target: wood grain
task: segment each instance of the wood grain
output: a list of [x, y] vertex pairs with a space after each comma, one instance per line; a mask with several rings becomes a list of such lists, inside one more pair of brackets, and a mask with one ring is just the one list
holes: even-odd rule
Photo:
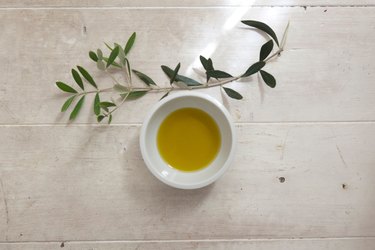
[[148, 172], [142, 160], [138, 146], [138, 136], [139, 126], [113, 126], [109, 127], [93, 126], [3, 126], [0, 130], [2, 141], [0, 145], [0, 177], [3, 185], [0, 194], [0, 205], [0, 241], [59, 241], [82, 240], [171, 240], [284, 238], [375, 236], [374, 210], [375, 200], [374, 164], [375, 127], [374, 123], [346, 124], [313, 124], [237, 124], [238, 139], [238, 149], [235, 160], [229, 171], [216, 183], [203, 189], [186, 191], [171, 188], [161, 183]]
[[239, 240], [217, 241], [210, 240], [206, 241], [159, 241], [155, 242], [151, 241], [147, 242], [132, 241], [100, 242], [67, 242], [29, 243], [0, 243], [0, 248], [8, 250], [43, 250], [60, 249], [62, 248], [72, 250], [86, 250], [97, 249], [116, 250], [120, 249], [125, 250], [130, 249], [135, 250], [139, 249], [146, 250], [173, 250], [177, 249], [181, 250], [204, 249], [226, 250], [230, 249], [241, 250], [309, 250], [313, 249], [326, 250], [334, 249], [347, 250], [359, 249], [364, 250], [372, 250], [375, 243], [375, 238], [352, 238], [350, 239], [286, 239], [264, 240]]
[[[286, 52], [277, 60], [265, 68], [276, 76], [279, 85], [271, 90], [255, 77], [249, 82], [234, 83], [230, 85], [243, 93], [245, 99], [241, 101], [225, 100], [228, 108], [237, 122], [284, 122], [307, 121], [374, 121], [375, 87], [373, 80], [375, 65], [372, 55], [375, 47], [373, 40], [375, 25], [375, 8], [349, 8], [345, 7], [329, 8], [278, 8], [259, 7], [255, 8], [215, 8], [208, 11], [204, 8], [162, 9], [0, 9], [0, 27], [3, 34], [0, 39], [2, 66], [0, 70], [0, 124], [47, 124], [66, 123], [69, 117], [58, 113], [65, 98], [54, 85], [56, 79], [72, 83], [70, 68], [77, 64], [83, 65], [93, 72], [101, 87], [111, 86], [111, 79], [99, 73], [88, 57], [87, 52], [98, 47], [104, 48], [102, 41], [124, 43], [133, 30], [138, 32], [138, 40], [131, 57], [133, 67], [146, 73], [162, 84], [168, 84], [160, 68], [161, 64], [173, 66], [182, 61], [182, 72], [193, 74], [191, 68], [197, 66], [197, 59], [200, 54], [207, 56], [211, 54], [217, 67], [235, 74], [241, 74], [249, 64], [257, 60], [260, 47], [266, 40], [261, 35], [246, 29], [238, 23], [242, 19], [258, 19], [269, 23], [280, 37], [289, 19], [291, 23]], [[155, 94], [120, 109], [112, 122], [121, 124], [142, 122], [145, 113], [161, 96]], [[96, 123], [91, 106], [93, 102], [88, 97], [87, 104], [78, 119], [78, 123]], [[222, 96], [217, 88], [206, 91], [221, 100]]]
[[[204, 249], [272, 249], [310, 250], [314, 249], [373, 250], [375, 245], [375, 168], [375, 110], [374, 59], [375, 2], [371, 0], [288, 0], [284, 1], [270, 0], [198, 0], [164, 1], [96, 0], [91, 1], [1, 0], [0, 5], [0, 144], [0, 249], [12, 250], [31, 249]], [[161, 85], [168, 84], [160, 68], [161, 64], [173, 66], [181, 61], [183, 74], [198, 77], [192, 69], [200, 67], [197, 59], [200, 54], [212, 57], [217, 68], [237, 75], [258, 59], [259, 48], [268, 39], [261, 34], [246, 29], [238, 22], [243, 19], [258, 19], [270, 24], [280, 38], [287, 22], [291, 22], [287, 44], [284, 54], [265, 68], [277, 78], [277, 88], [270, 90], [254, 76], [251, 81], [230, 84], [244, 95], [244, 101], [227, 100], [218, 89], [204, 90], [224, 103], [234, 118], [239, 139], [235, 161], [227, 173], [216, 183], [200, 190], [175, 190], [161, 183], [149, 173], [143, 162], [138, 145], [139, 129], [147, 110], [161, 97], [154, 93], [123, 108], [116, 114], [111, 127], [95, 125], [90, 97], [75, 124], [65, 125], [69, 116], [60, 114], [59, 110], [65, 98], [54, 86], [56, 79], [72, 83], [70, 72], [72, 66], [79, 64], [89, 69], [102, 87], [112, 86], [111, 80], [97, 71], [86, 55], [89, 50], [105, 47], [102, 42], [125, 42], [132, 31], [137, 31], [137, 41], [130, 57], [133, 67], [149, 75]]]
[[37, 7], [79, 7], [83, 8], [92, 7], [168, 7], [197, 7], [244, 6], [298, 6], [302, 7], [319, 6], [365, 6], [374, 6], [374, 1], [370, 0], [285, 0], [281, 1], [275, 0], [203, 0], [205, 1], [197, 0], [164, 0], [160, 1], [146, 0], [137, 1], [125, 0], [93, 0], [89, 1], [79, 0], [62, 0], [58, 1], [38, 0], [2, 0], [0, 3], [0, 7], [34, 8]]

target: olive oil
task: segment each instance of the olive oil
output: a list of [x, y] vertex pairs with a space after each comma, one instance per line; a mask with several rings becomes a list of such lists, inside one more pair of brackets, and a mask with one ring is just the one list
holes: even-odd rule
[[165, 161], [173, 168], [183, 171], [194, 171], [199, 170], [209, 165], [214, 159], [219, 151], [221, 144], [220, 132], [218, 126], [212, 117], [202, 110], [194, 108], [183, 108], [170, 113], [160, 125], [157, 136], [157, 146], [160, 154]]

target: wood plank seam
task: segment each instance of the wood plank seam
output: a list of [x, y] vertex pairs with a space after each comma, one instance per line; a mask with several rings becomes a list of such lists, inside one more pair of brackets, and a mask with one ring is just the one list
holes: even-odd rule
[[303, 8], [306, 10], [309, 8], [368, 8], [375, 7], [375, 4], [367, 4], [365, 5], [233, 5], [211, 6], [172, 6], [156, 7], [152, 6], [148, 7], [142, 6], [136, 7], [132, 6], [128, 7], [122, 6], [104, 6], [100, 7], [88, 6], [76, 6], [72, 7], [66, 6], [58, 6], [32, 7], [34, 6], [26, 7], [10, 7], [4, 6], [0, 7], [0, 10], [24, 10], [22, 9], [49, 10], [57, 9], [70, 10], [80, 9], [89, 10], [108, 10], [127, 9], [131, 10], [146, 9], [154, 10], [161, 9], [212, 9], [239, 8], [243, 7], [254, 8]]
[[180, 240], [172, 240], [174, 239], [166, 240], [141, 240], [137, 239], [133, 240], [74, 240], [52, 241], [0, 241], [0, 244], [13, 244], [44, 243], [58, 243], [62, 242], [67, 243], [76, 243], [80, 242], [89, 243], [179, 243], [202, 242], [261, 242], [266, 241], [268, 242], [285, 240], [298, 241], [304, 241], [317, 240], [315, 241], [324, 240], [350, 240], [354, 239], [358, 240], [367, 239], [375, 239], [375, 236], [355, 236], [351, 237], [348, 236], [344, 237], [314, 237], [292, 238], [294, 237], [288, 238], [270, 238], [248, 239], [195, 239], [197, 240], [192, 239]]

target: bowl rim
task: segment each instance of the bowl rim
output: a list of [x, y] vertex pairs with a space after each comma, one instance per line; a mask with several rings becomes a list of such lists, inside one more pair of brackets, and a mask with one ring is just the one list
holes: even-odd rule
[[[233, 160], [236, 148], [236, 136], [235, 127], [234, 123], [230, 114], [223, 104], [213, 97], [211, 95], [199, 92], [182, 91], [177, 93], [174, 93], [164, 98], [155, 104], [147, 114], [142, 124], [140, 134], [140, 147], [142, 156], [145, 163], [150, 172], [159, 180], [164, 183], [172, 187], [182, 189], [196, 189], [204, 187], [210, 185], [222, 176], [226, 172], [230, 165]], [[209, 102], [217, 107], [224, 116], [227, 121], [230, 128], [231, 138], [231, 144], [229, 154], [221, 168], [216, 172], [208, 178], [200, 182], [189, 184], [184, 184], [173, 182], [168, 179], [161, 177], [158, 171], [154, 168], [146, 149], [146, 134], [148, 126], [153, 116], [158, 110], [160, 108], [167, 103], [175, 99], [182, 98], [185, 97], [196, 97], [201, 98]]]

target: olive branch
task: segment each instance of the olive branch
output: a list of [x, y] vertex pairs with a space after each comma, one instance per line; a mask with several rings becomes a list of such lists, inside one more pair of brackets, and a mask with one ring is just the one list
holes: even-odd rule
[[[200, 61], [205, 71], [206, 78], [206, 82], [200, 82], [188, 77], [179, 74], [180, 67], [180, 63], [173, 69], [164, 65], [160, 67], [169, 79], [169, 87], [160, 87], [150, 77], [143, 73], [132, 68], [129, 61], [128, 55], [134, 44], [136, 37], [135, 31], [130, 37], [124, 47], [116, 43], [112, 47], [105, 43], [110, 52], [108, 57], [104, 56], [102, 50], [98, 49], [96, 52], [90, 51], [89, 56], [96, 64], [98, 69], [106, 73], [115, 82], [112, 88], [100, 89], [96, 82], [86, 69], [81, 66], [71, 70], [72, 76], [74, 80], [81, 90], [79, 91], [65, 83], [60, 81], [56, 82], [56, 86], [63, 91], [71, 94], [61, 107], [61, 112], [67, 111], [74, 101], [78, 100], [71, 112], [69, 119], [74, 120], [79, 113], [84, 103], [86, 95], [91, 94], [95, 94], [93, 109], [99, 123], [105, 118], [109, 119], [107, 124], [111, 124], [113, 113], [127, 101], [138, 99], [151, 92], [163, 92], [164, 94], [161, 99], [165, 97], [172, 91], [201, 89], [206, 88], [220, 87], [229, 97], [236, 99], [242, 99], [242, 95], [233, 89], [223, 86], [229, 83], [259, 73], [266, 84], [273, 89], [276, 85], [276, 79], [269, 73], [263, 69], [270, 60], [280, 55], [284, 48], [286, 40], [289, 23], [286, 27], [280, 44], [274, 31], [266, 24], [258, 21], [250, 20], [243, 20], [242, 23], [251, 27], [265, 32], [271, 39], [262, 45], [259, 56], [259, 60], [253, 64], [240, 76], [234, 76], [222, 70], [215, 69], [211, 58], [206, 58], [200, 55]], [[123, 83], [118, 82], [108, 70], [110, 68], [125, 72], [126, 81]], [[119, 101], [101, 101], [100, 94], [104, 92], [113, 92], [119, 97]], [[145, 85], [144, 87], [133, 86], [132, 79], [133, 74], [137, 76]], [[90, 91], [85, 90], [85, 83], [90, 85], [95, 89]], [[274, 42], [277, 46], [276, 52], [271, 53], [274, 49]]]

